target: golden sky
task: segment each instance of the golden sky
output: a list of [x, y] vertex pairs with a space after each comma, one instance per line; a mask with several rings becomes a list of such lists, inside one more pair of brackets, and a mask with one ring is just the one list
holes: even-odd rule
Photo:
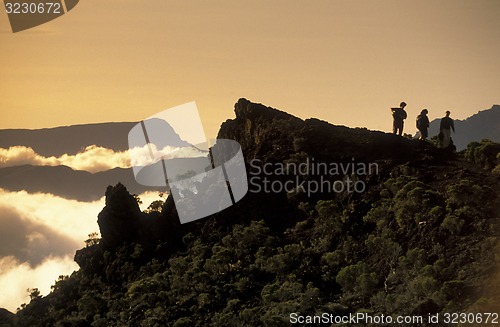
[[35, 128], [108, 121], [137, 121], [169, 108], [196, 100], [208, 137], [214, 137], [222, 121], [233, 117], [233, 104], [241, 97], [281, 109], [303, 118], [316, 117], [337, 124], [389, 131], [393, 125], [389, 108], [406, 100], [409, 117], [406, 132], [414, 132], [414, 117], [424, 108], [428, 108], [431, 119], [443, 116], [445, 110], [452, 110], [452, 117], [462, 119], [500, 102], [500, 0], [378, 0], [329, 0], [217, 1], [195, 0], [172, 1], [160, 0], [81, 0], [77, 7], [62, 17], [24, 32], [12, 33], [4, 9], [0, 14], [0, 128]]

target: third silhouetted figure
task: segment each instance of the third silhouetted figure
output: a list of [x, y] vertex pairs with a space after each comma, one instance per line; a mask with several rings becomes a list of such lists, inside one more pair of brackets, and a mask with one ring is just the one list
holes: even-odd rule
[[441, 147], [443, 148], [447, 148], [450, 146], [451, 136], [451, 131], [455, 132], [453, 119], [450, 118], [450, 111], [446, 111], [446, 116], [441, 119], [440, 126], [440, 133]]
[[407, 118], [407, 114], [405, 110], [403, 109], [406, 107], [406, 103], [402, 101], [399, 108], [391, 108], [393, 115], [393, 120], [394, 118], [393, 125], [393, 133], [401, 136], [403, 134], [404, 120], [405, 119]]

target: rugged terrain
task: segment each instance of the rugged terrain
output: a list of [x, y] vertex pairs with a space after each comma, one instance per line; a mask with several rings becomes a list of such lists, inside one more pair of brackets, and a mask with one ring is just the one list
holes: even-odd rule
[[[50, 294], [43, 297], [32, 291], [32, 300], [14, 316], [3, 315], [7, 325], [34, 326], [289, 326], [291, 313], [310, 315], [326, 313], [341, 315], [358, 312], [391, 315], [423, 315], [447, 312], [500, 312], [499, 276], [498, 213], [499, 170], [498, 163], [499, 144], [487, 141], [471, 144], [466, 151], [458, 154], [434, 147], [431, 143], [408, 139], [385, 133], [332, 125], [316, 119], [301, 120], [284, 112], [240, 99], [235, 106], [236, 117], [222, 124], [218, 137], [236, 140], [241, 144], [250, 177], [267, 178], [272, 182], [298, 181], [310, 186], [323, 182], [345, 182], [348, 177], [365, 185], [363, 192], [331, 191], [305, 192], [300, 186], [284, 191], [267, 193], [250, 191], [238, 204], [207, 218], [181, 226], [170, 198], [145, 212], [140, 211], [136, 200], [121, 183], [106, 189], [106, 205], [98, 217], [101, 239], [92, 236], [74, 257], [81, 269], [70, 276], [61, 276]], [[344, 165], [349, 163], [376, 164], [376, 173], [317, 174], [312, 171], [266, 175], [256, 167], [300, 164], [311, 162]]]

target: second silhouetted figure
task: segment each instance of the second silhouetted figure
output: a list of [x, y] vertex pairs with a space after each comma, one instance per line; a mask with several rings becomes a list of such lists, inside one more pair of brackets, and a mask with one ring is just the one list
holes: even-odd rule
[[423, 109], [420, 114], [420, 115], [417, 116], [416, 122], [416, 126], [420, 133], [420, 140], [426, 140], [426, 139], [428, 135], [428, 128], [430, 124], [427, 114], [428, 114], [428, 110], [427, 109]]

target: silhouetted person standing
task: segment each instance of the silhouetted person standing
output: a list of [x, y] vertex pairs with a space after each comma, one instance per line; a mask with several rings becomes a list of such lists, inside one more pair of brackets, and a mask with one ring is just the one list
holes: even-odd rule
[[393, 115], [393, 133], [401, 136], [403, 132], [404, 123], [404, 119], [408, 118], [407, 117], [407, 112], [403, 109], [406, 107], [406, 103], [402, 101], [399, 108], [391, 108]]
[[450, 115], [450, 111], [446, 111], [446, 116], [441, 119], [440, 126], [440, 134], [442, 134], [441, 140], [441, 144], [442, 148], [447, 148], [450, 146], [451, 136], [451, 131], [455, 132], [453, 120], [449, 117]]
[[416, 122], [416, 126], [420, 133], [420, 140], [425, 140], [428, 136], [428, 128], [430, 124], [427, 114], [428, 114], [428, 110], [427, 109], [423, 109], [420, 114], [420, 115], [417, 116]]

